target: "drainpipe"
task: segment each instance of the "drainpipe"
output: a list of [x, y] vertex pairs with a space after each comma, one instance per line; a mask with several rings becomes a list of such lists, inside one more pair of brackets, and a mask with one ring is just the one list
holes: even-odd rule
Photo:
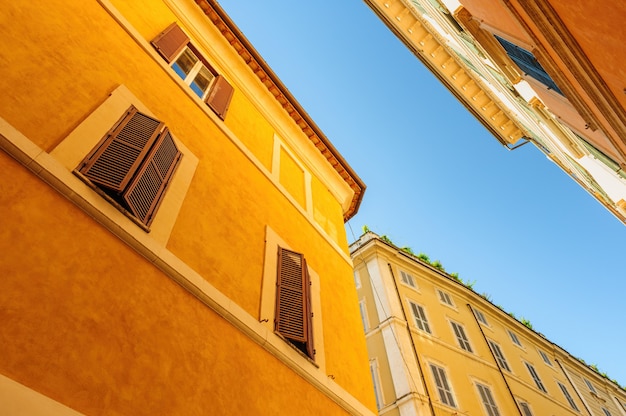
[[498, 370], [511, 397], [520, 416], [524, 416], [518, 403], [509, 385], [505, 375], [502, 369], [497, 361], [497, 359], [489, 344], [486, 336], [484, 332], [480, 323], [477, 318], [473, 308], [468, 302], [467, 306], [472, 314], [483, 338], [489, 350], [495, 364]]
[[428, 404], [432, 415], [435, 416], [436, 414], [432, 402], [431, 397], [425, 378], [422, 368], [421, 360], [418, 355], [411, 331], [402, 300], [392, 268], [390, 263], [388, 263], [389, 270], [392, 277], [392, 279], [396, 293], [400, 302], [403, 318], [406, 324], [406, 328], [408, 332], [414, 356], [418, 365], [420, 376], [426, 395], [428, 399]]
[[582, 397], [578, 390], [570, 378], [569, 374], [566, 372], [564, 368], [560, 362], [557, 358], [554, 358], [555, 361], [559, 366], [561, 370], [565, 376], [578, 397], [585, 408], [585, 410], [590, 414], [588, 415], [592, 415], [592, 414], [586, 403], [586, 402]]

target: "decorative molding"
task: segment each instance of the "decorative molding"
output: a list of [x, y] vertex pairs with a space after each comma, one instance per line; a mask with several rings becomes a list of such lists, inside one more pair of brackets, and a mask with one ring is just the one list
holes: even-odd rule
[[355, 193], [349, 208], [344, 214], [344, 221], [348, 220], [356, 214], [363, 197], [366, 186], [313, 121], [265, 62], [254, 48], [215, 0], [194, 0], [210, 20], [222, 34], [248, 66], [260, 80], [309, 139], [339, 174]]

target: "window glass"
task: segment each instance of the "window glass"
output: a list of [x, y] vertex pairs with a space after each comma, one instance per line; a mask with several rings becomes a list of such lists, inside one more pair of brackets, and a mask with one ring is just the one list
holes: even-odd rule
[[567, 400], [569, 404], [574, 410], [579, 411], [579, 410], [577, 406], [566, 387], [566, 386], [559, 382], [557, 382], [562, 392]]
[[461, 325], [454, 322], [451, 322], [452, 327], [460, 347], [465, 350], [469, 352], [473, 352], [472, 348], [466, 335], [464, 329]]
[[202, 98], [205, 93], [208, 89], [210, 84], [214, 77], [212, 73], [204, 66], [202, 66], [199, 71], [190, 85], [192, 89], [198, 96]]
[[435, 382], [440, 400], [444, 404], [452, 407], [456, 407], [455, 400], [444, 369], [433, 364], [430, 365]]
[[428, 333], [432, 333], [431, 332], [424, 310], [421, 306], [409, 301], [416, 324], [419, 329]]
[[176, 61], [172, 65], [172, 67], [177, 74], [184, 80], [191, 71], [194, 66], [198, 61], [198, 59], [189, 48], [185, 48], [185, 49]]

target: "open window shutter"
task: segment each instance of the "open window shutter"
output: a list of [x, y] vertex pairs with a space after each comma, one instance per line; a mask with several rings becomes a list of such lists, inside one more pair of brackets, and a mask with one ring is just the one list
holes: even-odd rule
[[81, 164], [79, 171], [94, 183], [120, 193], [126, 186], [136, 172], [145, 156], [158, 136], [163, 127], [163, 123], [153, 118], [139, 112], [132, 105], [119, 123], [103, 139]]
[[276, 331], [288, 339], [294, 341], [302, 343], [306, 343], [308, 339], [308, 325], [307, 308], [308, 302], [306, 294], [307, 274], [305, 271], [304, 255], [278, 247], [278, 256], [277, 297], [275, 323]]
[[218, 75], [206, 99], [206, 102], [219, 117], [224, 120], [234, 91], [233, 87], [229, 84], [223, 76]]
[[163, 58], [169, 63], [179, 54], [189, 41], [188, 37], [176, 23], [173, 23], [160, 34], [151, 42], [152, 44]]
[[182, 154], [178, 149], [167, 127], [158, 138], [155, 144], [136, 174], [129, 186], [122, 195], [124, 200], [134, 215], [146, 225], [150, 225], [153, 215], [161, 201], [167, 187]]

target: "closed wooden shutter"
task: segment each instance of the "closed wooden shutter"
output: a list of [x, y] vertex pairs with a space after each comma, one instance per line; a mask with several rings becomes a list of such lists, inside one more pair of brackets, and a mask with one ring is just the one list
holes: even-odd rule
[[132, 181], [122, 195], [123, 198], [133, 214], [146, 225], [150, 225], [152, 221], [153, 215], [160, 203], [171, 178], [182, 154], [178, 149], [167, 127], [161, 134], [135, 176]]
[[292, 342], [312, 359], [314, 353], [313, 348], [310, 295], [310, 281], [305, 259], [302, 254], [278, 247], [278, 254], [276, 310], [275, 323], [275, 328], [277, 332]]
[[188, 37], [176, 23], [173, 23], [154, 39], [151, 43], [163, 58], [169, 63], [179, 54], [189, 41]]
[[218, 75], [215, 80], [210, 92], [206, 99], [206, 102], [219, 117], [224, 121], [234, 90], [234, 89], [226, 80], [222, 75]]
[[120, 192], [125, 188], [139, 167], [142, 161], [159, 135], [164, 126], [160, 121], [139, 112], [132, 105], [118, 123], [102, 140], [81, 164], [79, 171], [91, 181], [113, 191]]

